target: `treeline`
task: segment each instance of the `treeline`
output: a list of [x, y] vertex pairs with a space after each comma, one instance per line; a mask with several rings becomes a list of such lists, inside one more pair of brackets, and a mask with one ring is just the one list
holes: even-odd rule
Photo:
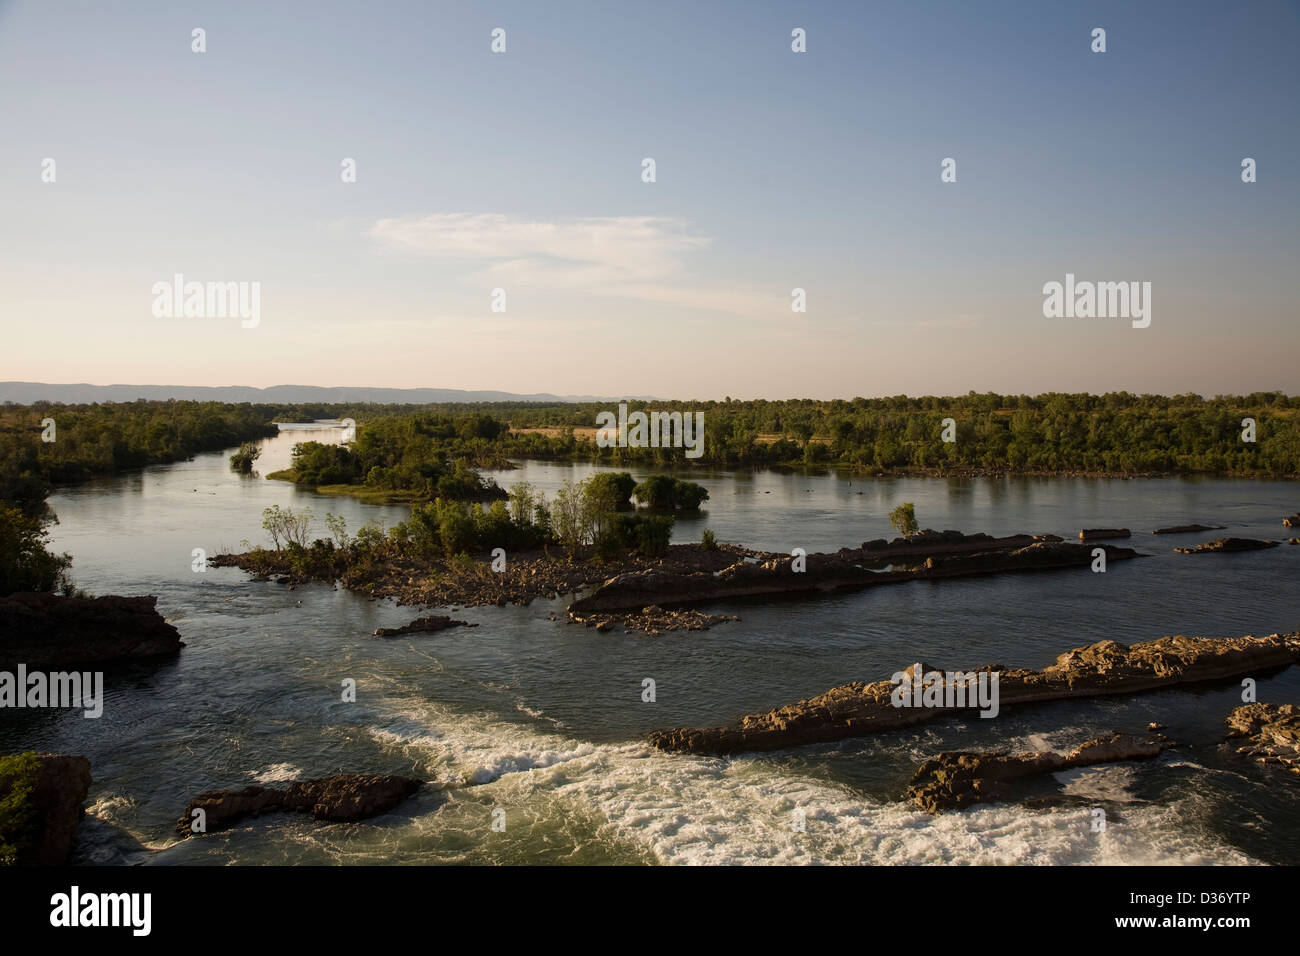
[[69, 556], [49, 553], [47, 524], [54, 519], [45, 502], [56, 483], [74, 482], [158, 463], [168, 463], [278, 433], [265, 409], [217, 403], [139, 401], [125, 404], [64, 405], [55, 403], [0, 406], [0, 595], [21, 591], [71, 591]]
[[[1168, 397], [1120, 392], [1101, 395], [1053, 393], [1031, 397], [973, 393], [959, 397], [897, 397], [880, 399], [629, 403], [629, 410], [703, 411], [705, 419], [703, 455], [694, 461], [714, 465], [835, 464], [869, 471], [901, 469], [1126, 473], [1211, 473], [1259, 476], [1300, 475], [1300, 399], [1275, 392], [1208, 399], [1193, 395]], [[608, 403], [505, 409], [513, 428], [548, 428], [548, 432], [513, 433], [501, 441], [507, 454], [522, 457], [587, 459], [615, 465], [627, 462], [681, 463], [680, 448], [599, 448], [586, 432], [571, 437], [568, 428], [593, 429], [598, 412], [611, 410]], [[1243, 440], [1244, 419], [1254, 419], [1254, 442]], [[944, 441], [945, 419], [952, 419], [949, 442]]]

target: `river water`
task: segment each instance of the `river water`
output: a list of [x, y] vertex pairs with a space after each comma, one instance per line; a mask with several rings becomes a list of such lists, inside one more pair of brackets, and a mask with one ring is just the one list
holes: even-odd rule
[[[263, 541], [261, 510], [273, 504], [313, 508], [319, 534], [327, 510], [344, 516], [351, 530], [370, 520], [401, 521], [408, 510], [322, 496], [230, 471], [224, 453], [61, 490], [54, 497], [53, 547], [72, 554], [78, 586], [97, 594], [153, 594], [188, 645], [173, 661], [135, 664], [109, 672], [102, 719], [64, 711], [9, 711], [0, 725], [0, 752], [31, 748], [89, 756], [94, 781], [75, 859], [88, 863], [954, 863], [1300, 863], [1300, 778], [1244, 761], [1223, 743], [1224, 718], [1241, 699], [1237, 685], [1005, 710], [997, 719], [941, 720], [905, 732], [729, 759], [660, 754], [643, 744], [647, 731], [668, 725], [715, 725], [856, 680], [881, 680], [917, 659], [944, 670], [987, 664], [1042, 667], [1065, 650], [1108, 637], [1127, 643], [1173, 634], [1257, 635], [1300, 627], [1300, 546], [1234, 555], [1175, 555], [1172, 547], [1214, 536], [1152, 537], [1152, 528], [1186, 522], [1228, 525], [1223, 534], [1280, 538], [1280, 518], [1300, 506], [1296, 484], [1218, 480], [980, 479], [858, 479], [797, 473], [690, 470], [711, 493], [701, 517], [678, 521], [674, 540], [691, 542], [709, 527], [720, 539], [769, 550], [830, 550], [891, 534], [885, 514], [901, 501], [913, 501], [922, 527], [1076, 535], [1080, 527], [1130, 527], [1144, 559], [1113, 564], [1105, 574], [1077, 571], [897, 585], [846, 596], [704, 607], [742, 617], [704, 632], [602, 635], [564, 622], [566, 600], [456, 611], [480, 627], [384, 640], [370, 634], [418, 613], [319, 584], [295, 588], [252, 581], [239, 569], [192, 570], [195, 547], [212, 554]], [[924, 758], [944, 749], [1066, 749], [1109, 729], [1140, 731], [1155, 719], [1182, 745], [1152, 762], [1116, 764], [1049, 777], [1027, 788], [1028, 801], [931, 817], [898, 800], [911, 774]], [[178, 840], [173, 827], [188, 801], [203, 790], [323, 776], [342, 771], [404, 773], [436, 782], [392, 814], [353, 826], [280, 815], [200, 838]], [[526, 479], [548, 493], [593, 466], [532, 462], [496, 476], [503, 485]], [[295, 440], [335, 440], [339, 431], [294, 427], [263, 443], [261, 474], [286, 466]], [[1260, 701], [1300, 703], [1300, 668], [1257, 678]], [[341, 682], [356, 680], [357, 702], [342, 701]], [[641, 699], [644, 678], [655, 680], [655, 701]]]

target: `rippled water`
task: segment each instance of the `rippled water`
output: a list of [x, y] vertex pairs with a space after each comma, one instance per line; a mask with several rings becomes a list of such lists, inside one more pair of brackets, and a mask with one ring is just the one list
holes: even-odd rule
[[[1229, 526], [1225, 534], [1281, 538], [1280, 518], [1300, 507], [1296, 484], [1242, 481], [1045, 479], [859, 479], [791, 473], [690, 471], [712, 495], [701, 517], [677, 522], [676, 540], [696, 540], [706, 526], [722, 540], [773, 550], [829, 550], [890, 534], [886, 512], [911, 500], [923, 527], [1076, 535], [1079, 527], [1130, 526], [1143, 560], [1113, 564], [1105, 575], [1081, 571], [898, 585], [847, 596], [716, 606], [743, 619], [703, 632], [649, 636], [596, 632], [563, 623], [564, 601], [457, 611], [480, 627], [382, 641], [372, 629], [404, 623], [417, 613], [318, 584], [294, 589], [251, 581], [236, 568], [192, 572], [192, 548], [214, 553], [261, 540], [261, 510], [275, 503], [343, 514], [353, 530], [366, 520], [401, 521], [407, 510], [309, 494], [280, 482], [238, 477], [218, 454], [60, 491], [53, 545], [74, 555], [77, 583], [93, 593], [152, 594], [189, 645], [172, 661], [127, 666], [109, 674], [104, 717], [92, 721], [64, 712], [8, 712], [0, 723], [0, 750], [32, 748], [88, 755], [95, 780], [77, 854], [82, 861], [187, 863], [680, 862], [1085, 863], [1300, 862], [1300, 779], [1240, 760], [1222, 743], [1224, 718], [1240, 698], [1236, 686], [1005, 710], [997, 720], [941, 720], [906, 732], [726, 760], [657, 753], [643, 744], [646, 731], [669, 725], [719, 723], [852, 681], [882, 679], [916, 659], [946, 669], [990, 663], [1041, 668], [1066, 649], [1104, 638], [1130, 642], [1176, 633], [1234, 635], [1300, 628], [1300, 546], [1236, 555], [1176, 556], [1172, 548], [1207, 536], [1152, 537], [1150, 528], [1191, 521]], [[919, 761], [943, 748], [1069, 748], [1100, 731], [1141, 729], [1154, 719], [1185, 745], [1151, 763], [1120, 764], [1062, 774], [1029, 787], [1030, 805], [998, 805], [932, 818], [897, 800]], [[438, 781], [395, 813], [360, 825], [328, 825], [288, 815], [260, 820], [224, 833], [177, 842], [172, 826], [190, 798], [205, 789], [325, 775], [341, 771], [400, 772]], [[549, 492], [592, 467], [529, 462], [500, 481], [528, 480]], [[1261, 701], [1300, 702], [1300, 669], [1259, 678]], [[285, 466], [293, 441], [339, 433], [296, 431], [265, 442], [261, 473]], [[357, 680], [358, 702], [340, 700], [343, 679]], [[1106, 809], [1107, 830], [1093, 833], [1090, 809]], [[645, 677], [656, 680], [657, 701], [640, 699]], [[490, 829], [497, 809], [505, 811], [505, 832]], [[792, 827], [796, 807], [806, 815], [806, 833]]]

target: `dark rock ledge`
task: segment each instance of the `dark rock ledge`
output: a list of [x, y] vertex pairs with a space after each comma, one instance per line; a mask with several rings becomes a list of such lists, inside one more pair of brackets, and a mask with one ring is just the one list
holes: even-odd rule
[[[1142, 693], [1173, 687], [1258, 675], [1300, 661], [1300, 632], [1259, 637], [1214, 638], [1171, 636], [1129, 646], [1106, 640], [1061, 654], [1055, 663], [1042, 670], [1006, 669], [998, 665], [980, 669], [999, 672], [999, 708], [1059, 700]], [[717, 755], [751, 751], [768, 751], [808, 743], [832, 741], [901, 729], [960, 711], [945, 707], [895, 708], [891, 702], [892, 681], [883, 680], [868, 684], [856, 682], [833, 688], [821, 695], [760, 714], [749, 714], [726, 726], [707, 728], [671, 728], [651, 732], [649, 741], [659, 749]]]
[[423, 781], [402, 776], [367, 774], [339, 774], [331, 777], [295, 782], [284, 788], [250, 786], [237, 790], [207, 791], [190, 801], [183, 816], [176, 823], [177, 832], [185, 836], [192, 835], [193, 810], [205, 810], [207, 833], [223, 829], [244, 818], [285, 811], [308, 813], [317, 819], [333, 822], [354, 822], [389, 812], [418, 790]]

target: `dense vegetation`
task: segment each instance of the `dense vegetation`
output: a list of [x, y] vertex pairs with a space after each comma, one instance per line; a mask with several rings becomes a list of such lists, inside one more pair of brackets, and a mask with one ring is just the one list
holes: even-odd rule
[[[557, 546], [570, 557], [615, 561], [631, 554], [657, 558], [667, 552], [675, 519], [672, 510], [635, 509], [628, 496], [641, 488], [628, 473], [604, 473], [562, 486], [550, 502], [527, 481], [512, 485], [506, 502], [470, 503], [439, 498], [412, 506], [410, 518], [387, 530], [373, 522], [350, 534], [341, 516], [326, 514], [329, 536], [312, 538], [313, 516], [310, 508], [297, 511], [274, 506], [263, 511], [263, 524], [274, 549], [254, 549], [241, 563], [253, 570], [286, 571], [303, 578], [342, 579], [348, 586], [372, 580], [377, 569], [398, 560], [469, 562], [472, 555], [490, 556], [498, 547], [512, 554]], [[683, 500], [706, 500], [708, 492], [693, 483], [681, 482], [695, 491], [682, 492]]]
[[470, 414], [458, 418], [443, 414], [425, 414], [416, 416], [377, 418], [358, 430], [356, 441], [343, 445], [306, 442], [295, 445], [291, 467], [270, 477], [289, 479], [304, 487], [350, 486], [382, 498], [413, 500], [443, 499], [461, 501], [505, 500], [506, 494], [494, 481], [482, 479], [472, 467], [509, 467], [495, 443], [507, 428], [503, 423], [484, 415]]
[[[809, 464], [846, 466], [869, 472], [898, 469], [1122, 473], [1211, 473], [1300, 476], [1300, 399], [1277, 393], [1258, 393], [1243, 397], [1141, 396], [1122, 392], [1103, 395], [1047, 394], [1034, 397], [971, 393], [961, 397], [896, 397], [883, 399], [628, 403], [630, 408], [705, 412], [704, 451], [695, 462], [717, 465]], [[589, 437], [598, 413], [609, 405], [585, 404], [505, 409], [513, 428], [547, 429], [511, 434], [501, 445], [507, 454], [520, 457], [572, 457], [617, 464], [635, 462], [684, 463], [680, 448], [599, 448]], [[1256, 442], [1241, 440], [1246, 417], [1256, 422]], [[954, 419], [954, 442], [943, 442], [944, 418]], [[576, 437], [567, 432], [575, 427], [589, 431]]]
[[34, 751], [10, 755], [0, 755], [0, 865], [17, 865], [33, 862], [40, 834], [39, 814], [31, 799], [36, 787], [39, 762]]

